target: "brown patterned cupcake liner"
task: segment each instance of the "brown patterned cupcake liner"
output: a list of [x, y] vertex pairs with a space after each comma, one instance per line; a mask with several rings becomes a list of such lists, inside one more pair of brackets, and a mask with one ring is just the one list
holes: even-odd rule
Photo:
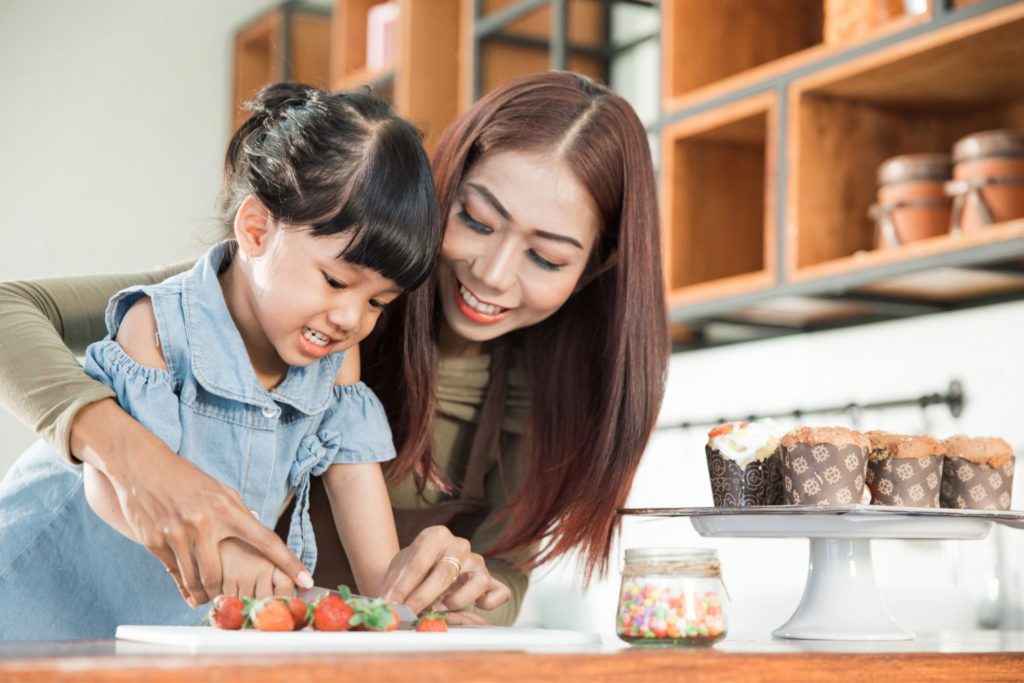
[[869, 460], [866, 473], [866, 482], [871, 494], [871, 504], [916, 507], [938, 507], [944, 460], [942, 455], [917, 458], [895, 458], [891, 456]]
[[705, 446], [714, 504], [717, 507], [736, 507], [783, 504], [783, 500], [778, 452], [761, 461], [754, 461], [743, 467], [710, 447]]
[[822, 505], [842, 505], [859, 503], [864, 488], [867, 459], [866, 449], [859, 445], [810, 444], [798, 442], [789, 446], [783, 445], [780, 450], [785, 503], [797, 505], [817, 504]]
[[1002, 510], [1010, 510], [1014, 467], [1014, 458], [1000, 466], [995, 467], [985, 464], [978, 464], [964, 458], [946, 458], [942, 474], [940, 505], [945, 508]]

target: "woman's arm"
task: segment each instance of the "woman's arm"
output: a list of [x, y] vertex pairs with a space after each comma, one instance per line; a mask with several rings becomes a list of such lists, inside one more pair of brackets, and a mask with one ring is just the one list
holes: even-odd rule
[[299, 585], [309, 587], [313, 581], [300, 562], [274, 533], [253, 518], [236, 491], [224, 486], [175, 453], [116, 404], [111, 390], [86, 375], [72, 352], [82, 353], [86, 345], [105, 336], [104, 312], [110, 296], [129, 285], [158, 282], [186, 267], [140, 274], [60, 279], [0, 284], [0, 404], [32, 426], [69, 458], [72, 454], [104, 474], [114, 488], [133, 535], [166, 565], [185, 598], [198, 605], [219, 592], [221, 581], [217, 544], [225, 538], [240, 538], [261, 552]]
[[119, 290], [132, 285], [158, 282], [182, 268], [127, 275], [60, 278], [47, 280], [0, 283], [0, 386], [0, 405], [18, 417], [57, 448], [64, 456], [75, 462], [70, 446], [72, 424], [82, 407], [115, 396], [112, 390], [87, 376], [74, 356], [83, 354], [87, 345], [106, 336], [104, 314], [108, 299]]

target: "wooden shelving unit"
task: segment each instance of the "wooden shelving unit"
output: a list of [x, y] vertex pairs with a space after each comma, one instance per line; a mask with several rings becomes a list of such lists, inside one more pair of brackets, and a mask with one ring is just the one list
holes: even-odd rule
[[[690, 302], [720, 295], [724, 289], [737, 293], [768, 287], [775, 280], [775, 178], [771, 173], [778, 151], [777, 125], [778, 95], [769, 91], [675, 123], [663, 130], [663, 185], [662, 190], [664, 222], [663, 247], [667, 254], [670, 306], [684, 306]], [[732, 191], [708, 194], [707, 187], [730, 187]]]
[[[981, 129], [1024, 127], [1024, 0], [932, 0], [926, 14], [898, 18], [847, 44], [827, 45], [821, 42], [822, 0], [767, 0], [763, 2], [678, 0], [663, 3], [663, 115], [659, 127], [662, 150], [662, 200], [670, 310], [678, 348], [688, 348], [908, 316], [1024, 297], [1024, 220], [1012, 221], [969, 236], [946, 235], [894, 249], [874, 250], [874, 227], [866, 213], [875, 196], [878, 164], [898, 154], [949, 151], [958, 138]], [[731, 36], [725, 49], [715, 37]]]
[[243, 106], [263, 85], [284, 80], [296, 80], [320, 87], [328, 87], [328, 75], [330, 28], [330, 13], [319, 7], [296, 2], [286, 2], [251, 21], [235, 33], [234, 46], [233, 96], [231, 106], [231, 122], [233, 130], [249, 116]]
[[381, 4], [382, 0], [335, 0], [332, 25], [331, 85], [335, 91], [369, 86], [377, 94], [392, 100], [398, 113], [424, 130], [426, 148], [432, 149], [439, 135], [459, 111], [460, 74], [464, 68], [460, 64], [466, 38], [463, 0], [399, 0], [397, 54], [394, 66], [377, 71], [367, 70], [365, 61], [368, 12], [373, 5]]

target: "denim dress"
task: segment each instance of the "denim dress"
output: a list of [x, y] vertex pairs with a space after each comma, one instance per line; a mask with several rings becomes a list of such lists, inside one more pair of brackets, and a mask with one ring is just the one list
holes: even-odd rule
[[[309, 516], [309, 477], [322, 475], [331, 464], [378, 462], [395, 457], [389, 426], [379, 400], [365, 384], [334, 385], [344, 354], [332, 354], [306, 367], [291, 367], [282, 383], [272, 391], [264, 390], [250, 365], [244, 344], [229, 314], [217, 277], [232, 256], [233, 244], [225, 241], [212, 249], [190, 270], [156, 285], [126, 289], [112, 298], [106, 313], [109, 337], [87, 348], [86, 372], [115, 390], [119, 404], [175, 451], [221, 482], [235, 489], [262, 523], [273, 528], [290, 492], [295, 491], [296, 507], [289, 526], [288, 546], [312, 572], [316, 562], [316, 545]], [[162, 563], [142, 546], [121, 535], [97, 516], [85, 500], [82, 469], [66, 462], [52, 446], [40, 440], [20, 457], [0, 482], [0, 640], [42, 640], [112, 638], [119, 624], [199, 624], [207, 608], [188, 608]], [[157, 321], [158, 337], [168, 370], [140, 366], [112, 339], [125, 313], [141, 296], [150, 296]]]

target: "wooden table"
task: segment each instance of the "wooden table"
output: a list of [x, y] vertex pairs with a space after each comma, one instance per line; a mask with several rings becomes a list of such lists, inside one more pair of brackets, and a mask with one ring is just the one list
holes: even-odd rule
[[517, 683], [536, 680], [569, 681], [770, 681], [942, 681], [955, 682], [1024, 680], [1024, 631], [998, 632], [990, 631], [920, 636], [914, 641], [895, 643], [832, 643], [820, 641], [786, 641], [734, 635], [713, 648], [682, 650], [625, 648], [609, 637], [601, 647], [563, 652], [486, 652], [406, 653], [362, 655], [187, 655], [152, 646], [112, 641], [81, 641], [70, 643], [0, 643], [0, 681], [233, 681], [404, 681], [505, 681]]

